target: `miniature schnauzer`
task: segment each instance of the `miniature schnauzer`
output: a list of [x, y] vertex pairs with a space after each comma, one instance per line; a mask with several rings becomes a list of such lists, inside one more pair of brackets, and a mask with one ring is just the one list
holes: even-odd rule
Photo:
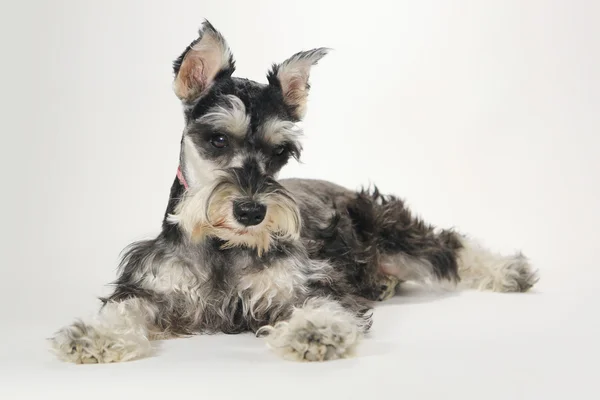
[[285, 359], [315, 361], [344, 358], [353, 354], [358, 343], [370, 327], [372, 302], [388, 299], [395, 294], [399, 285], [406, 281], [503, 292], [525, 292], [537, 282], [537, 274], [521, 254], [504, 256], [492, 253], [461, 234], [448, 230], [439, 230], [413, 216], [401, 199], [379, 193], [377, 189], [354, 192], [327, 181], [301, 179], [277, 180], [277, 174], [291, 158], [298, 159], [301, 152], [299, 123], [306, 111], [310, 69], [328, 52], [324, 47], [298, 53], [280, 64], [274, 64], [267, 75], [267, 85], [234, 76], [234, 58], [222, 35], [206, 20], [197, 37], [174, 63], [174, 92], [182, 103], [186, 123], [181, 140], [180, 165], [171, 188], [161, 233], [155, 239], [133, 243], [124, 253], [113, 293], [105, 299], [99, 313], [89, 321], [78, 320], [58, 331], [49, 341], [59, 358], [76, 363], [102, 363], [126, 361], [146, 356], [152, 352], [151, 341], [170, 337], [215, 332], [236, 333], [252, 331]]

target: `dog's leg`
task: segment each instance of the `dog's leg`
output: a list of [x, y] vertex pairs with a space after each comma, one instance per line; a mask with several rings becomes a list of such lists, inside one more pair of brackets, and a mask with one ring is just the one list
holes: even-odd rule
[[501, 292], [524, 292], [531, 288], [538, 280], [537, 273], [522, 255], [504, 256], [489, 251], [454, 231], [438, 230], [413, 216], [400, 200], [388, 198], [374, 206], [379, 235], [380, 269], [384, 274], [390, 275], [401, 281], [414, 281], [433, 285], [449, 283], [451, 287], [468, 288]]
[[459, 287], [500, 292], [526, 292], [539, 280], [537, 271], [533, 269], [527, 259], [520, 253], [506, 256], [489, 251], [474, 241], [460, 236], [461, 246], [457, 253], [458, 272], [460, 277]]
[[93, 320], [85, 322], [80, 320], [59, 330], [50, 340], [53, 351], [63, 360], [80, 364], [85, 363], [105, 363], [126, 361], [146, 356], [151, 352], [150, 336], [150, 328], [156, 314], [156, 307], [146, 300], [139, 298], [130, 298], [119, 302], [109, 301], [103, 306], [98, 314]]
[[447, 247], [440, 243], [439, 247], [428, 246], [426, 251], [430, 255], [412, 256], [402, 252], [385, 256], [381, 265], [382, 270], [402, 281], [413, 281], [430, 285], [441, 285], [448, 288], [487, 290], [499, 292], [524, 292], [530, 289], [538, 280], [538, 274], [531, 266], [526, 258], [520, 253], [508, 256], [494, 253], [484, 248], [475, 242], [453, 233], [460, 244], [459, 248], [449, 251]]
[[291, 316], [288, 320], [278, 322], [272, 326], [266, 326], [258, 330], [257, 335], [262, 336], [266, 335], [267, 344], [277, 353], [286, 359], [300, 361], [322, 361], [349, 357], [353, 354], [356, 347], [370, 323], [370, 316], [361, 315], [344, 306], [339, 302], [326, 297], [314, 297], [307, 300], [301, 307], [295, 308]]

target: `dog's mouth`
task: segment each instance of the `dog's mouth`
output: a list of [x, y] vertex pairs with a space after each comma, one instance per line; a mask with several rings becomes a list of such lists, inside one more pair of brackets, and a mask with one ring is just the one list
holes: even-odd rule
[[232, 222], [232, 220], [227, 218], [220, 218], [210, 225], [212, 228], [225, 230], [239, 236], [243, 236], [248, 234], [257, 233], [265, 230], [269, 231], [269, 227], [273, 226], [274, 220], [267, 214], [264, 220], [260, 223], [256, 225], [250, 226], [243, 226], [236, 222]]
[[212, 236], [218, 238], [224, 242], [221, 246], [222, 250], [235, 247], [255, 248], [259, 256], [260, 256], [270, 248], [273, 241], [276, 237], [281, 236], [278, 229], [272, 218], [267, 217], [259, 224], [252, 226], [240, 226], [234, 219], [227, 217], [218, 217], [212, 222], [197, 225], [192, 233], [192, 240], [196, 241], [200, 241], [204, 238]]

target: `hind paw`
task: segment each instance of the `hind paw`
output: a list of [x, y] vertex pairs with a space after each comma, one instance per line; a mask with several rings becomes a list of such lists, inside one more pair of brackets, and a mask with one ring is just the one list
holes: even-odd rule
[[523, 255], [519, 254], [510, 260], [500, 271], [499, 279], [492, 284], [492, 290], [502, 292], [526, 292], [536, 284], [539, 279], [538, 272], [534, 270], [528, 261]]
[[379, 293], [376, 298], [377, 301], [383, 301], [387, 300], [391, 298], [396, 294], [396, 290], [401, 281], [397, 277], [389, 275], [384, 275], [379, 281], [378, 289]]

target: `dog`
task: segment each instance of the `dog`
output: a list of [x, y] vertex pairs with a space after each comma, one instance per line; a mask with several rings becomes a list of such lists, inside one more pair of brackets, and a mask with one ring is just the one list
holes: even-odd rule
[[381, 194], [376, 188], [356, 192], [326, 181], [301, 179], [277, 180], [278, 173], [290, 159], [299, 159], [302, 149], [298, 124], [306, 113], [310, 71], [329, 50], [324, 47], [298, 53], [269, 70], [266, 84], [232, 76], [235, 69], [234, 57], [222, 35], [207, 21], [203, 22], [198, 36], [174, 62], [174, 91], [183, 106], [185, 125], [181, 141], [180, 164], [173, 182], [160, 234], [154, 239], [133, 243], [124, 251], [113, 293], [105, 299], [97, 315], [89, 321], [78, 320], [56, 332], [50, 340], [53, 351], [63, 360], [76, 363], [106, 363], [133, 360], [152, 354], [152, 340], [203, 333], [230, 333], [253, 332], [284, 358], [301, 361], [322, 361], [350, 357], [372, 324], [372, 305], [395, 295], [403, 282], [505, 292], [525, 292], [538, 281], [538, 274], [522, 254], [503, 256], [488, 251], [468, 237], [454, 231], [437, 229], [414, 216], [399, 197]]

